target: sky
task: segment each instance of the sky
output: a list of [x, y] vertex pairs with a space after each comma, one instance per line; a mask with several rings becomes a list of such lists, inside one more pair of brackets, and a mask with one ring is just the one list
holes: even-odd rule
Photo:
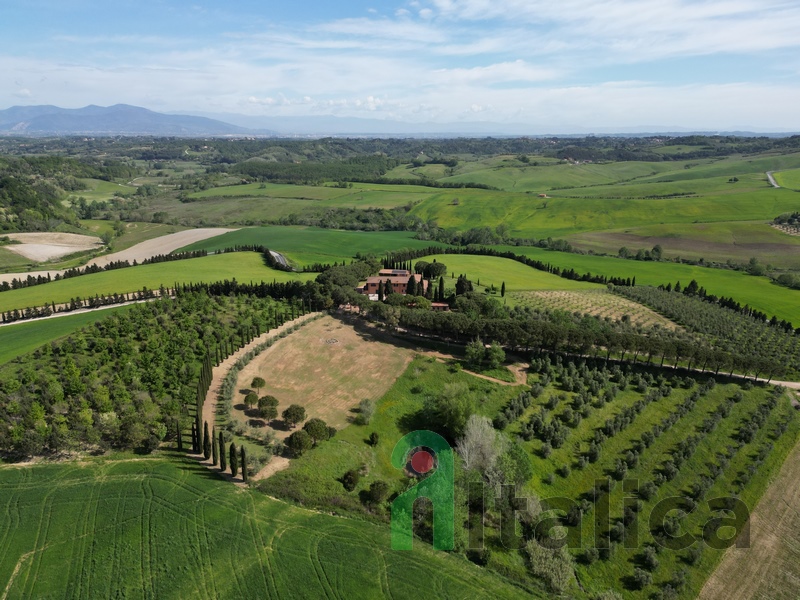
[[676, 129], [702, 130], [799, 131], [800, 119], [800, 0], [303, 0], [296, 2], [265, 0], [0, 0], [0, 109], [15, 105], [51, 104], [70, 108], [127, 103], [162, 112], [280, 116], [332, 115], [422, 123], [486, 122], [524, 125], [519, 132], [534, 133]]

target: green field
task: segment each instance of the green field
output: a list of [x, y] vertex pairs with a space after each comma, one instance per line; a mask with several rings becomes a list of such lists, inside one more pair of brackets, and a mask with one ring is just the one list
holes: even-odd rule
[[69, 334], [87, 325], [95, 322], [117, 312], [128, 310], [128, 305], [119, 307], [109, 307], [102, 310], [34, 321], [35, 322], [22, 322], [0, 327], [0, 365], [29, 352], [44, 344]]
[[533, 238], [560, 237], [586, 231], [597, 231], [649, 225], [655, 223], [686, 223], [770, 220], [776, 216], [796, 209], [798, 201], [793, 191], [785, 189], [773, 189], [737, 195], [713, 195], [699, 198], [639, 199], [609, 199], [557, 198], [543, 199], [531, 194], [466, 189], [439, 193], [412, 208], [412, 214], [426, 220], [436, 220], [441, 227], [464, 230], [469, 228], [507, 224], [512, 236]]
[[460, 255], [449, 254], [424, 257], [416, 260], [431, 262], [435, 260], [446, 265], [449, 273], [445, 278], [445, 285], [455, 286], [455, 279], [463, 274], [474, 283], [486, 287], [493, 285], [499, 289], [504, 281], [508, 291], [550, 290], [580, 290], [601, 289], [600, 285], [586, 282], [574, 281], [532, 268], [511, 259], [484, 256]]
[[531, 247], [497, 246], [499, 250], [509, 251], [561, 267], [574, 269], [579, 273], [589, 272], [614, 277], [635, 277], [637, 285], [659, 285], [679, 281], [684, 285], [694, 279], [710, 293], [719, 296], [732, 297], [742, 304], [747, 304], [770, 315], [774, 315], [800, 325], [800, 292], [779, 286], [765, 277], [754, 277], [741, 272], [665, 262], [651, 262], [557, 252]]
[[783, 171], [774, 173], [773, 176], [778, 184], [784, 187], [794, 190], [800, 190], [800, 169], [793, 169], [791, 170]]
[[109, 200], [114, 196], [115, 192], [119, 192], [125, 195], [135, 194], [136, 188], [131, 186], [97, 179], [81, 179], [88, 189], [75, 192], [69, 195], [72, 202], [80, 197], [84, 197], [89, 203], [97, 201], [105, 201]]
[[572, 164], [564, 162], [556, 165], [524, 166], [514, 159], [515, 164], [506, 166], [500, 165], [475, 170], [445, 178], [442, 181], [455, 182], [469, 182], [485, 184], [505, 190], [523, 192], [529, 191], [538, 192], [548, 191], [558, 188], [611, 184], [638, 178], [659, 174], [676, 168], [676, 163], [620, 162], [596, 164]]
[[31, 267], [35, 264], [29, 259], [7, 249], [6, 247], [0, 246], [0, 272], [10, 272], [19, 269]]
[[263, 258], [259, 253], [244, 252], [224, 254], [192, 259], [138, 266], [82, 276], [21, 289], [8, 291], [0, 293], [0, 312], [53, 303], [69, 302], [73, 297], [85, 297], [100, 294], [125, 293], [140, 290], [144, 287], [155, 290], [161, 285], [170, 286], [174, 283], [211, 282], [234, 278], [243, 283], [266, 281], [303, 281], [315, 278], [313, 273], [297, 274], [274, 270], [264, 265]]
[[262, 224], [295, 214], [315, 213], [320, 214], [329, 209], [342, 208], [392, 208], [417, 203], [433, 195], [434, 189], [419, 186], [367, 184], [354, 183], [352, 188], [342, 188], [332, 185], [315, 186], [261, 183], [255, 183], [212, 188], [188, 195], [189, 202], [182, 203], [166, 196], [154, 199], [149, 206], [152, 211], [164, 211], [172, 219], [194, 224]]
[[0, 574], [4, 600], [31, 598], [300, 598], [344, 597], [349, 598], [518, 598], [524, 595], [520, 589], [458, 557], [436, 552], [418, 542], [412, 552], [392, 552], [387, 527], [316, 513], [278, 502], [256, 492], [239, 490], [195, 462], [175, 455], [171, 459], [143, 458], [22, 467], [0, 466], [0, 504], [4, 517], [0, 523]]
[[426, 248], [432, 246], [445, 246], [439, 243], [412, 239], [414, 234], [410, 232], [374, 232], [346, 231], [305, 227], [273, 227], [245, 228], [193, 244], [181, 249], [181, 251], [203, 250], [214, 251], [237, 245], [262, 245], [286, 255], [289, 260], [300, 266], [352, 259], [357, 252], [382, 256], [387, 252], [405, 249]]
[[800, 264], [800, 238], [787, 235], [762, 221], [752, 222], [735, 222], [692, 224], [663, 224], [617, 230], [574, 234], [565, 238], [575, 247], [584, 250], [615, 255], [623, 245], [634, 253], [640, 248], [648, 250], [657, 244], [662, 246], [664, 257], [677, 257], [723, 263], [731, 260], [737, 263], [747, 263], [751, 257], [756, 257], [765, 265], [770, 264], [778, 268], [798, 268]]

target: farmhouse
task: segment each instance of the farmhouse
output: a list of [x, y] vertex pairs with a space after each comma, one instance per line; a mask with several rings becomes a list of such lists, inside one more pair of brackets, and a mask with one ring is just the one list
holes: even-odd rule
[[389, 282], [392, 292], [405, 295], [407, 292], [409, 281], [413, 276], [415, 283], [415, 288], [421, 291], [416, 295], [423, 295], [427, 290], [429, 281], [423, 279], [422, 274], [412, 274], [409, 270], [393, 269], [382, 269], [377, 276], [369, 277], [364, 285], [356, 289], [359, 293], [378, 296], [380, 289], [384, 289], [387, 281]]

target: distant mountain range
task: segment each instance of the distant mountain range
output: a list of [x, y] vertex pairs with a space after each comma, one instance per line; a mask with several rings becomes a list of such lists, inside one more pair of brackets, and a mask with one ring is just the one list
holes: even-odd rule
[[160, 113], [136, 106], [118, 104], [110, 107], [90, 106], [77, 109], [67, 109], [54, 106], [16, 106], [0, 111], [0, 136], [67, 136], [82, 135], [101, 136], [124, 135], [169, 136], [184, 137], [225, 136], [320, 137], [329, 136], [376, 137], [479, 137], [532, 136], [583, 137], [587, 135], [634, 137], [669, 135], [678, 136], [697, 134], [782, 137], [791, 134], [774, 132], [757, 134], [749, 131], [701, 131], [675, 127], [659, 127], [599, 128], [592, 130], [579, 126], [560, 127], [560, 133], [547, 125], [483, 122], [419, 123], [327, 115], [283, 117], [253, 116], [229, 113], [202, 113], [202, 116]]
[[107, 135], [200, 136], [218, 136], [255, 134], [266, 135], [275, 134], [270, 131], [255, 131], [206, 117], [157, 113], [144, 108], [121, 104], [108, 107], [90, 106], [77, 109], [67, 109], [54, 106], [16, 106], [0, 111], [0, 135], [29, 135], [34, 136], [57, 135], [93, 135], [102, 136]]

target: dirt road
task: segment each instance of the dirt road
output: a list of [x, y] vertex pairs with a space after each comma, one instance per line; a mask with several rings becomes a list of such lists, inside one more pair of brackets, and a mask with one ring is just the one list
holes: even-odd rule
[[774, 171], [769, 171], [771, 172], [766, 172], [766, 174], [770, 184], [775, 188], [780, 188], [781, 186], [777, 184], [777, 183], [773, 176]]
[[[296, 324], [305, 322], [321, 313], [309, 313], [285, 324], [278, 328], [269, 331], [254, 339], [245, 346], [228, 357], [212, 370], [212, 380], [203, 407], [203, 421], [208, 423], [210, 431], [214, 427], [216, 420], [218, 400], [222, 384], [227, 374], [236, 362], [248, 352], [266, 341], [279, 335]], [[222, 474], [217, 466], [212, 465], [211, 460], [204, 461], [201, 454], [196, 456], [203, 464], [231, 481], [240, 485], [244, 485], [240, 477], [235, 478], [231, 477], [230, 473]], [[287, 467], [289, 463], [278, 460], [272, 469], [276, 472], [275, 466], [281, 464], [283, 469]], [[264, 468], [269, 470], [269, 464]], [[256, 474], [255, 479], [260, 478]]]

